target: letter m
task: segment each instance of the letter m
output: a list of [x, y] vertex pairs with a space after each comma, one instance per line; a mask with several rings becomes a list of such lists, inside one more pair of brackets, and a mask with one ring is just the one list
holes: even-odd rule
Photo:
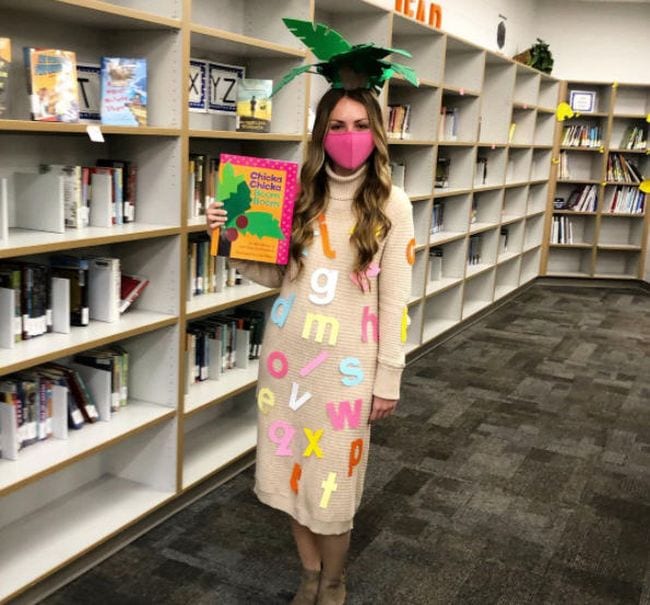
[[324, 340], [326, 326], [329, 328], [329, 332], [328, 343], [333, 346], [336, 345], [339, 329], [339, 321], [334, 317], [308, 312], [303, 326], [302, 337], [308, 340], [311, 336], [312, 326], [315, 322], [317, 326], [315, 338], [314, 338], [316, 342], [320, 343]]

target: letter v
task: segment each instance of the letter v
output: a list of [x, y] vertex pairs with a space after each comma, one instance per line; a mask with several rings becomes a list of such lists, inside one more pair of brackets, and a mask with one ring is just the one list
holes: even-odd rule
[[306, 392], [298, 399], [298, 392], [299, 386], [297, 382], [292, 382], [292, 388], [289, 406], [293, 411], [296, 411], [303, 405], [312, 397], [311, 393]]

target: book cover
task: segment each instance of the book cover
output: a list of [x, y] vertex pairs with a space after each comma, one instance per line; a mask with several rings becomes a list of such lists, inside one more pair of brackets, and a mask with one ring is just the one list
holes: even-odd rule
[[205, 60], [190, 58], [188, 90], [188, 107], [191, 112], [207, 113], [208, 100], [207, 89], [207, 73], [208, 65]]
[[127, 58], [103, 57], [101, 65], [101, 120], [103, 125], [147, 126], [147, 60], [143, 58]]
[[24, 48], [25, 64], [28, 71], [28, 83], [31, 102], [32, 119], [39, 121], [68, 122], [77, 122], [79, 118], [79, 102], [77, 80], [76, 57], [75, 52], [57, 49]]
[[239, 83], [237, 91], [237, 109], [236, 126], [238, 132], [271, 132], [272, 104], [270, 97], [273, 86], [273, 80], [244, 78]]
[[221, 256], [287, 265], [289, 257], [289, 246], [297, 186], [298, 164], [279, 160], [227, 154], [221, 154], [217, 198], [223, 202], [229, 218], [221, 230], [214, 230], [212, 236], [212, 254], [217, 253]]
[[238, 66], [212, 62], [207, 62], [207, 109], [209, 113], [237, 116], [238, 91], [241, 83], [245, 76], [245, 68], [242, 66]]
[[99, 122], [101, 119], [101, 68], [99, 64], [81, 64], [77, 63], [77, 82], [79, 94], [79, 115], [80, 121], [89, 122]]
[[88, 284], [89, 260], [69, 255], [56, 255], [50, 258], [51, 273], [55, 277], [65, 278], [69, 280], [70, 297], [70, 324], [76, 326], [87, 326], [89, 323], [89, 289]]
[[11, 42], [10, 38], [6, 38], [0, 37], [0, 117], [4, 114], [7, 109], [8, 100], [8, 95], [9, 69], [11, 61]]
[[137, 275], [130, 275], [122, 274], [121, 276], [120, 301], [119, 312], [124, 313], [130, 306], [142, 293], [150, 281], [145, 277]]

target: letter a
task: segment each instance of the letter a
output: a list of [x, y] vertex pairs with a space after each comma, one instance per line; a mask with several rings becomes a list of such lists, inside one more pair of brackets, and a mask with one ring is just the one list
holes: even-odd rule
[[349, 400], [341, 401], [337, 410], [333, 402], [326, 403], [326, 409], [332, 425], [335, 431], [343, 430], [345, 427], [346, 421], [349, 428], [356, 428], [359, 426], [361, 413], [362, 399], [359, 398], [354, 401], [354, 412], [351, 408]]
[[271, 311], [271, 320], [280, 327], [283, 327], [294, 302], [296, 297], [295, 292], [286, 298], [278, 297], [273, 304]]

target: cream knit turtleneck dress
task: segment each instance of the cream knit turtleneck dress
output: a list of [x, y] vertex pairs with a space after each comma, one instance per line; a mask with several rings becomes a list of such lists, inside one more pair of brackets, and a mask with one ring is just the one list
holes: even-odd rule
[[411, 201], [401, 189], [394, 187], [385, 210], [393, 226], [381, 244], [368, 273], [370, 288], [362, 292], [352, 273], [357, 252], [348, 239], [355, 223], [352, 207], [353, 196], [365, 177], [366, 165], [349, 177], [338, 176], [328, 168], [330, 194], [323, 220], [319, 221], [312, 244], [305, 252], [304, 267], [298, 278], [292, 281], [288, 272], [275, 265], [236, 261], [239, 270], [260, 284], [282, 288], [268, 318], [261, 353], [257, 391], [258, 431], [255, 492], [261, 501], [288, 514], [317, 534], [342, 534], [350, 529], [361, 499], [370, 443], [369, 417], [373, 395], [398, 400], [405, 355], [404, 348], [408, 318], [406, 305], [411, 291], [411, 272], [414, 255], [413, 223]]

